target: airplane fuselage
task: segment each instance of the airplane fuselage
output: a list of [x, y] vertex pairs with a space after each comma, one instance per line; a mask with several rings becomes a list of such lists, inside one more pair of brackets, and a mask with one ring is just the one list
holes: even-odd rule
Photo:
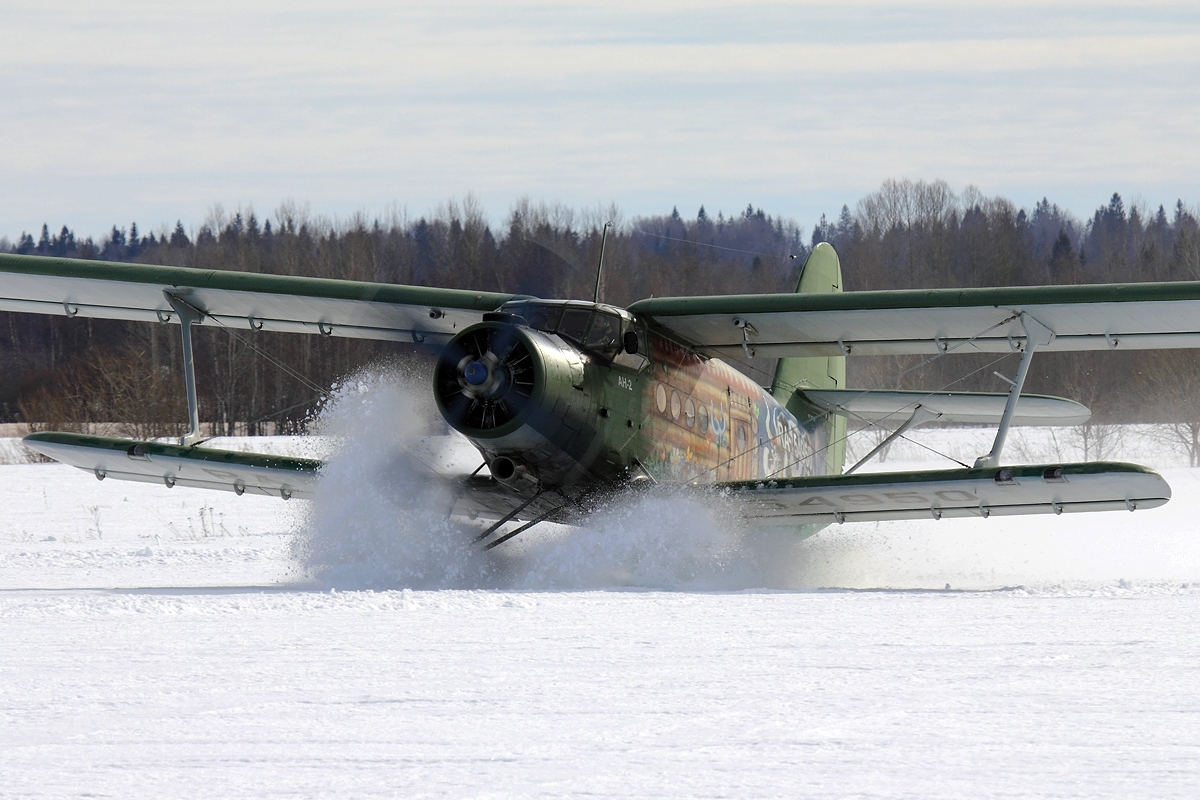
[[661, 483], [706, 483], [827, 474], [841, 468], [830, 464], [828, 434], [823, 418], [799, 420], [758, 384], [719, 359], [710, 358], [645, 325], [630, 313], [611, 306], [573, 301], [517, 301], [456, 337], [443, 351], [435, 379], [435, 392], [445, 419], [471, 440], [487, 460], [493, 476], [523, 494], [547, 488], [587, 489], [642, 478]]

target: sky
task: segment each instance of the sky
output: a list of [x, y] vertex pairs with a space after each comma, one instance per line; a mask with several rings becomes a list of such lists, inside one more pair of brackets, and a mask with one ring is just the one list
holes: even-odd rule
[[590, 209], [615, 203], [625, 216], [743, 210], [748, 203], [809, 226], [893, 178], [941, 179], [1030, 206], [1044, 196], [1084, 217], [1116, 192], [1147, 205], [1200, 202], [1200, 7], [1194, 3], [840, 2], [836, 4], [627, 0], [565, 4], [348, 0], [336, 3], [213, 0], [195, 4], [98, 0], [88, 3], [0, 0], [0, 237], [69, 225], [81, 235], [102, 236], [113, 224], [157, 231], [180, 220], [193, 231], [215, 207], [254, 209], [264, 218], [285, 201], [331, 219], [402, 212], [414, 218], [472, 193], [498, 226], [521, 197]]

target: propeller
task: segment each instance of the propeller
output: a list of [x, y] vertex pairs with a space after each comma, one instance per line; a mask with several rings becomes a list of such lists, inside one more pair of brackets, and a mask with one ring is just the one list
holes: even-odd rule
[[440, 356], [436, 372], [436, 389], [447, 420], [458, 429], [489, 430], [502, 426], [517, 416], [532, 397], [535, 383], [534, 359], [513, 323], [476, 328], [463, 333], [448, 344]]

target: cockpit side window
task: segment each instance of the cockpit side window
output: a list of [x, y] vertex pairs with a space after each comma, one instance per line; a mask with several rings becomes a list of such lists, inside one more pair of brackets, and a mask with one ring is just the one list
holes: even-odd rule
[[584, 338], [592, 312], [591, 308], [581, 307], [567, 307], [559, 324], [558, 331], [561, 336], [582, 345], [584, 342]]
[[500, 310], [504, 312], [525, 318], [529, 310], [528, 304], [524, 303], [511, 303], [511, 302], [504, 305]]
[[553, 332], [557, 330], [559, 323], [559, 319], [563, 310], [561, 306], [551, 305], [529, 304], [522, 309], [522, 315], [525, 319], [528, 326], [534, 329], [547, 332]]
[[615, 355], [620, 346], [621, 330], [620, 319], [617, 315], [604, 312], [597, 312], [594, 317], [585, 342], [586, 348], [610, 358]]

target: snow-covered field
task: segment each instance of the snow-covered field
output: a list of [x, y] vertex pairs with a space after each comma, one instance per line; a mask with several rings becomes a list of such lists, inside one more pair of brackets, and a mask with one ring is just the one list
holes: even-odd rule
[[[610, 511], [585, 531], [523, 536], [487, 563], [446, 545], [462, 532], [430, 522], [439, 504], [419, 486], [401, 483], [389, 498], [378, 497], [385, 440], [360, 449], [323, 497], [311, 504], [106, 481], [54, 464], [6, 464], [0, 474], [0, 797], [507, 797], [587, 795], [609, 797], [1196, 797], [1200, 781], [1200, 477], [1160, 440], [1131, 429], [1108, 456], [1159, 466], [1174, 488], [1174, 499], [1162, 509], [1116, 514], [846, 525], [800, 543], [738, 532], [720, 508], [677, 498], [650, 499]], [[1066, 437], [1016, 431], [1009, 455], [1035, 460], [1078, 457]], [[952, 456], [986, 451], [986, 431], [934, 431], [914, 437]], [[879, 468], [948, 466], [921, 448], [902, 443]]]

